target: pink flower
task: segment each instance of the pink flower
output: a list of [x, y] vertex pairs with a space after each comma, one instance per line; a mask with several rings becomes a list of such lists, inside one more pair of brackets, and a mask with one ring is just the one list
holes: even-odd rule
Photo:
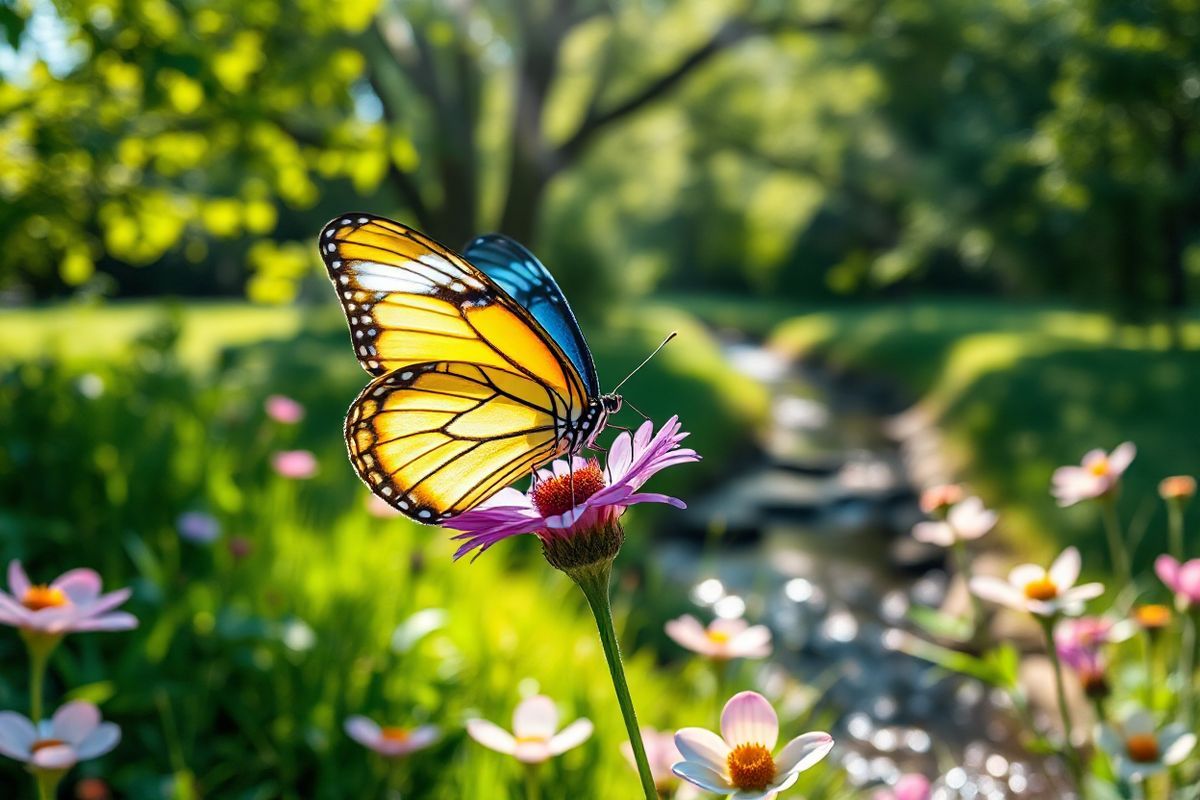
[[27, 764], [31, 771], [59, 772], [68, 770], [80, 761], [96, 758], [112, 750], [120, 740], [120, 728], [112, 722], [102, 722], [100, 713], [95, 705], [82, 701], [67, 703], [56, 711], [51, 719], [36, 724], [20, 714], [12, 711], [0, 712], [0, 754]]
[[701, 655], [714, 659], [723, 660], [738, 658], [765, 658], [772, 653], [772, 638], [770, 630], [762, 625], [749, 626], [744, 619], [716, 619], [705, 628], [693, 615], [684, 615], [665, 624], [665, 633], [681, 646]]
[[981, 499], [977, 497], [969, 497], [951, 506], [945, 514], [945, 519], [921, 522], [914, 526], [913, 535], [917, 540], [948, 548], [959, 541], [967, 541], [977, 539], [988, 533], [997, 523], [997, 512], [986, 509]]
[[363, 746], [385, 757], [398, 758], [428, 747], [435, 743], [440, 737], [440, 731], [436, 726], [426, 725], [412, 729], [388, 726], [383, 727], [364, 716], [356, 715], [348, 718], [344, 725], [347, 735]]
[[73, 632], [130, 630], [137, 626], [137, 619], [127, 612], [111, 612], [131, 595], [128, 588], [101, 595], [102, 582], [98, 574], [91, 569], [75, 569], [61, 575], [48, 585], [32, 585], [19, 561], [13, 560], [8, 567], [9, 594], [0, 591], [0, 623], [34, 632], [58, 636]]
[[1070, 665], [1074, 661], [1078, 661], [1087, 654], [1098, 652], [1103, 645], [1127, 640], [1134, 632], [1134, 626], [1127, 621], [1116, 622], [1102, 617], [1082, 617], [1074, 619], [1065, 619], [1056, 626], [1054, 633], [1056, 647], [1061, 658]]
[[[672, 766], [682, 760], [682, 756], [675, 744], [674, 735], [666, 731], [659, 731], [653, 728], [642, 727], [641, 733], [652, 777], [660, 794], [667, 795], [675, 788], [679, 781], [672, 771]], [[692, 786], [686, 785], [676, 791], [673, 800], [681, 800], [697, 797], [699, 793], [694, 790]], [[621, 750], [631, 767], [636, 771], [637, 765], [630, 742], [626, 741], [621, 743]]]
[[512, 734], [489, 721], [481, 719], [469, 719], [466, 724], [468, 734], [479, 743], [495, 751], [513, 756], [523, 763], [538, 764], [580, 745], [592, 735], [593, 724], [588, 719], [579, 719], [558, 731], [559, 716], [553, 701], [546, 696], [538, 695], [522, 701], [513, 712]]
[[962, 501], [965, 494], [962, 486], [955, 484], [944, 484], [930, 487], [922, 491], [919, 500], [919, 506], [924, 513], [933, 516], [941, 516], [952, 506]]
[[1121, 477], [1136, 456], [1136, 446], [1131, 442], [1125, 442], [1117, 446], [1110, 455], [1099, 449], [1091, 450], [1083, 456], [1081, 466], [1062, 466], [1053, 473], [1051, 491], [1062, 507], [1070, 506], [1084, 500], [1097, 498], [1108, 494], [1116, 488]]
[[1177, 605], [1182, 611], [1200, 605], [1200, 559], [1194, 559], [1181, 563], [1170, 555], [1160, 555], [1155, 562], [1155, 571], [1159, 578], [1175, 595]]
[[1038, 565], [1024, 564], [1013, 569], [1007, 580], [992, 576], [979, 576], [972, 578], [969, 585], [972, 592], [983, 599], [1043, 617], [1053, 617], [1061, 614], [1074, 615], [1080, 614], [1084, 603], [1103, 594], [1104, 588], [1099, 582], [1075, 586], [1081, 570], [1081, 559], [1077, 548], [1069, 547], [1056, 559], [1048, 570]]
[[264, 407], [267, 414], [271, 419], [284, 424], [295, 424], [302, 420], [306, 414], [303, 406], [293, 399], [283, 395], [276, 394], [270, 396], [265, 400]]
[[607, 465], [603, 471], [595, 459], [574, 458], [570, 467], [565, 460], [555, 460], [549, 469], [538, 470], [536, 481], [526, 494], [510, 487], [501, 491], [475, 509], [465, 512], [449, 523], [463, 533], [453, 538], [467, 541], [455, 553], [456, 559], [474, 551], [481, 554], [500, 541], [515, 535], [533, 533], [545, 540], [569, 539], [578, 533], [593, 530], [615, 522], [629, 506], [644, 502], [666, 503], [679, 508], [685, 507], [683, 501], [664, 495], [637, 491], [652, 475], [669, 466], [700, 460], [692, 449], [680, 449], [679, 444], [688, 434], [681, 433], [677, 417], [672, 417], [655, 435], [652, 422], [646, 421], [632, 436], [627, 431], [616, 437], [608, 453]]
[[777, 755], [773, 755], [779, 732], [778, 717], [767, 700], [756, 692], [742, 692], [730, 699], [725, 706], [721, 718], [721, 735], [701, 728], [684, 728], [676, 733], [676, 744], [684, 759], [673, 767], [675, 774], [703, 790], [733, 797], [737, 800], [764, 800], [791, 787], [799, 779], [799, 774], [824, 758], [833, 747], [834, 741], [828, 733], [811, 732], [792, 739]]
[[293, 479], [307, 479], [312, 477], [317, 473], [318, 463], [313, 453], [306, 450], [279, 451], [272, 456], [272, 465], [276, 472], [283, 477]]
[[878, 790], [874, 795], [873, 800], [927, 800], [931, 797], [932, 787], [930, 780], [923, 775], [913, 773], [901, 776], [893, 788]]

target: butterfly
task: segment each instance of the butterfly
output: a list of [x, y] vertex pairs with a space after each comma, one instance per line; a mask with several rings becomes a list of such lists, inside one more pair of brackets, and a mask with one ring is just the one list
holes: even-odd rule
[[524, 247], [506, 236], [492, 234], [473, 239], [461, 254], [400, 223], [373, 214], [345, 214], [326, 224], [319, 237], [319, 249], [348, 321], [352, 343], [360, 363], [373, 378], [350, 407], [343, 427], [350, 459], [359, 476], [373, 492], [414, 521], [436, 525], [474, 507], [517, 479], [556, 457], [575, 454], [591, 444], [623, 402], [618, 394], [601, 394], [593, 358], [568, 302], [546, 267]]

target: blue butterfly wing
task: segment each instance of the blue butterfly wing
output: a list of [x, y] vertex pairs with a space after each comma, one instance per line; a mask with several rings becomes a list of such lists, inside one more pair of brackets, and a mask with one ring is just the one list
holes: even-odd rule
[[528, 311], [561, 348], [581, 377], [590, 396], [598, 397], [600, 393], [596, 371], [592, 356], [575, 316], [562, 291], [548, 270], [526, 247], [503, 235], [490, 234], [473, 239], [463, 252], [464, 257], [483, 272]]

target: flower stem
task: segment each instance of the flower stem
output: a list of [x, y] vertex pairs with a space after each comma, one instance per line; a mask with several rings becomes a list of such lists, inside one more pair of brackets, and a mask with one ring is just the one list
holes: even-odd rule
[[953, 549], [957, 566], [971, 602], [972, 616], [971, 624], [972, 638], [978, 633], [984, 619], [984, 610], [982, 601], [975, 593], [970, 590], [970, 585], [972, 574], [970, 556], [965, 543], [960, 539], [956, 539]]
[[1116, 505], [1116, 497], [1110, 493], [1102, 498], [1101, 503], [1103, 510], [1103, 516], [1113, 568], [1118, 578], [1124, 582], [1120, 585], [1127, 586], [1132, 584], [1132, 570], [1129, 556], [1121, 530]]
[[1062, 665], [1058, 655], [1053, 635], [1054, 618], [1038, 618], [1042, 625], [1047, 647], [1047, 651], [1053, 667], [1057, 700], [1064, 729], [1064, 755], [1080, 796], [1084, 796], [1085, 788], [1080, 757], [1073, 742], [1073, 726], [1069, 707], [1066, 696]]
[[57, 794], [57, 789], [65, 772], [61, 770], [37, 770], [34, 774], [38, 800], [54, 800]]
[[612, 618], [609, 588], [612, 561], [603, 561], [588, 566], [571, 569], [568, 573], [581, 588], [593, 613], [635, 759], [646, 800], [657, 800], [658, 796], [646, 754], [635, 711], [623, 668], [619, 645]]
[[1200, 613], [1194, 610], [1189, 613], [1183, 615], [1182, 624], [1183, 628], [1180, 646], [1180, 676], [1182, 680], [1182, 689], [1180, 695], [1180, 703], [1182, 707], [1182, 718], [1187, 730], [1194, 730], [1195, 712], [1195, 689], [1194, 680], [1197, 627], [1197, 617]]
[[540, 783], [538, 773], [537, 765], [533, 764], [527, 764], [525, 773], [526, 795], [526, 800], [540, 800]]
[[1169, 553], [1177, 560], [1182, 561], [1184, 557], [1184, 531], [1183, 508], [1180, 502], [1167, 502], [1169, 527]]
[[61, 636], [49, 636], [44, 634], [22, 631], [30, 660], [30, 718], [36, 724], [41, 721], [43, 714], [43, 701], [45, 676], [49, 658], [61, 639]]

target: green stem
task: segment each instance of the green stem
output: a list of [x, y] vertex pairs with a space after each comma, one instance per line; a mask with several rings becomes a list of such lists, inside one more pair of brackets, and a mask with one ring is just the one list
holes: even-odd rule
[[1073, 726], [1065, 689], [1062, 665], [1058, 655], [1053, 636], [1054, 618], [1038, 618], [1042, 625], [1048, 653], [1054, 671], [1057, 700], [1064, 729], [1064, 754], [1081, 798], [1085, 795], [1086, 790], [1083, 777], [1081, 760], [1073, 742]]
[[966, 544], [962, 540], [956, 539], [953, 549], [959, 570], [972, 606], [972, 619], [971, 623], [972, 637], [977, 633], [984, 619], [984, 608], [981, 599], [970, 590], [970, 584], [972, 575], [970, 558]]
[[538, 773], [537, 765], [533, 764], [527, 764], [525, 773], [526, 777], [525, 781], [526, 785], [526, 800], [540, 800], [540, 783]]
[[1182, 640], [1180, 644], [1180, 676], [1182, 680], [1182, 687], [1180, 697], [1180, 703], [1182, 707], [1182, 717], [1188, 731], [1194, 729], [1195, 713], [1195, 687], [1193, 678], [1195, 669], [1195, 660], [1197, 629], [1197, 612], [1194, 610], [1189, 613], [1183, 615], [1183, 625]]
[[1179, 501], [1168, 501], [1169, 541], [1169, 552], [1177, 561], [1184, 561], [1184, 542], [1183, 507]]
[[36, 724], [41, 721], [43, 714], [44, 686], [48, 660], [62, 638], [58, 635], [49, 635], [37, 632], [22, 631], [22, 636], [25, 641], [30, 660], [30, 718]]
[[57, 788], [65, 773], [64, 770], [45, 771], [39, 770], [34, 773], [35, 782], [37, 789], [38, 800], [54, 800], [57, 794]]
[[1122, 586], [1128, 586], [1132, 584], [1132, 570], [1129, 556], [1121, 530], [1116, 505], [1116, 497], [1111, 493], [1101, 498], [1104, 523], [1114, 571], [1118, 577], [1123, 581]]
[[593, 613], [635, 759], [646, 800], [657, 800], [658, 796], [648, 761], [623, 667], [618, 640], [612, 618], [609, 588], [612, 561], [604, 561], [570, 570], [569, 574], [581, 588]]

